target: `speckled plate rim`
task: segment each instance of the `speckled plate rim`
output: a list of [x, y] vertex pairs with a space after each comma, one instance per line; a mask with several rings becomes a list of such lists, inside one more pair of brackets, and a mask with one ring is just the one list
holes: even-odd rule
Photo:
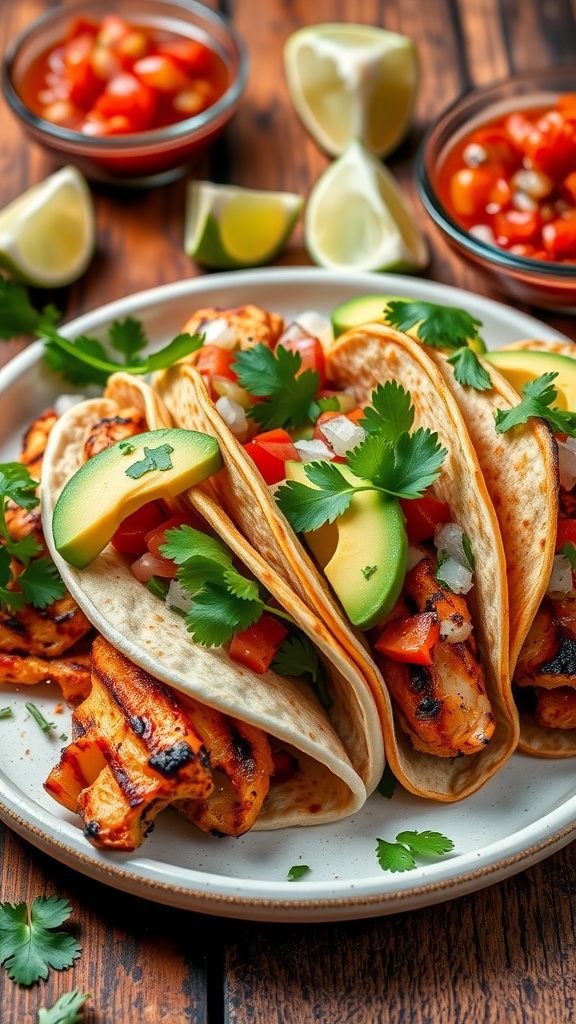
[[[328, 921], [368, 917], [420, 908], [475, 891], [531, 866], [569, 843], [576, 835], [576, 796], [567, 799], [542, 818], [502, 840], [443, 862], [420, 868], [406, 876], [376, 875], [370, 879], [290, 883], [233, 878], [180, 868], [174, 883], [166, 883], [145, 859], [145, 845], [130, 867], [91, 847], [78, 828], [25, 797], [9, 780], [0, 777], [0, 818], [18, 834], [59, 861], [110, 886], [161, 903], [195, 911], [240, 919], [287, 921]], [[514, 325], [518, 336], [568, 340], [541, 322], [500, 303], [461, 290], [413, 278], [387, 275], [343, 274], [309, 268], [276, 268], [189, 279], [131, 295], [83, 315], [67, 325], [63, 332], [72, 337], [82, 333], [95, 333], [113, 318], [139, 314], [145, 319], [147, 310], [193, 297], [197, 304], [225, 304], [243, 292], [245, 300], [264, 303], [267, 290], [285, 289], [292, 295], [302, 290], [327, 287], [334, 295], [334, 305], [357, 294], [394, 294], [463, 306], [481, 319]], [[39, 362], [42, 352], [41, 342], [31, 345], [0, 372], [0, 395]]]

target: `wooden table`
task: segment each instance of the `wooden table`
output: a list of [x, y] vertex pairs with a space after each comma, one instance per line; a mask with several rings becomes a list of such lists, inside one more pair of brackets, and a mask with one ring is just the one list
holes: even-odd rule
[[[85, 951], [71, 973], [51, 972], [48, 982], [27, 990], [14, 986], [0, 968], [0, 1016], [3, 1024], [32, 1024], [39, 1005], [51, 1005], [61, 993], [73, 987], [93, 994], [83, 1017], [90, 1024], [181, 1024], [185, 1021], [244, 1024], [301, 1024], [312, 1021], [402, 1024], [512, 1021], [539, 1024], [573, 1020], [576, 1001], [576, 844], [568, 847], [536, 866], [482, 892], [413, 913], [351, 923], [315, 925], [265, 925], [210, 918], [167, 908], [119, 893], [62, 867], [1, 826], [1, 900], [15, 902], [54, 892], [69, 899], [74, 908], [71, 924]], [[415, 149], [426, 123], [463, 90], [533, 66], [573, 62], [576, 55], [576, 0], [524, 0], [521, 5], [504, 0], [351, 0], [221, 0], [246, 42], [251, 62], [249, 87], [237, 119], [197, 174], [249, 186], [279, 188], [307, 193], [328, 162], [303, 130], [290, 104], [282, 70], [281, 46], [288, 35], [304, 24], [326, 21], [367, 21], [413, 36], [421, 53], [422, 83], [411, 139], [389, 162], [414, 203], [433, 250], [427, 277], [490, 295], [488, 287], [474, 270], [458, 261], [437, 236], [417, 201], [412, 173]], [[124, 197], [96, 189], [98, 252], [87, 274], [72, 288], [53, 297], [68, 318], [128, 293], [201, 273], [182, 250], [185, 183], [181, 181], [156, 191]], [[26, 142], [2, 101], [0, 108], [0, 207], [50, 172], [52, 166], [44, 154]], [[3, 45], [26, 23], [58, 0], [4, 0], [0, 12], [0, 39]], [[308, 264], [299, 228], [278, 264]], [[575, 320], [538, 311], [538, 316], [576, 340]], [[2, 345], [3, 361], [20, 346]]]

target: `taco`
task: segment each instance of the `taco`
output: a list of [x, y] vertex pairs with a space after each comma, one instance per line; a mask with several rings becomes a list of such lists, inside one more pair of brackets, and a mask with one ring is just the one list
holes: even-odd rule
[[[237, 835], [249, 828], [268, 829], [336, 820], [359, 809], [383, 772], [383, 747], [374, 703], [358, 668], [325, 627], [253, 549], [216, 504], [204, 501], [203, 512], [212, 516], [212, 527], [194, 515], [180, 497], [148, 503], [160, 507], [161, 521], [150, 530], [135, 523], [142, 510], [124, 522], [100, 555], [83, 569], [64, 561], [54, 545], [53, 516], [58, 496], [91, 454], [106, 454], [112, 444], [137, 451], [139, 433], [169, 427], [171, 420], [160, 399], [145, 383], [125, 374], [112, 375], [103, 398], [77, 404], [56, 423], [49, 440], [42, 475], [42, 502], [47, 542], [68, 589], [100, 635], [93, 652], [91, 696], [74, 712], [75, 736], [46, 784], [49, 792], [71, 809], [81, 808], [89, 838], [95, 843], [129, 849], [141, 841], [157, 811], [170, 801], [202, 829]], [[250, 592], [266, 611], [262, 618], [280, 624], [261, 664], [255, 665], [249, 626], [229, 644], [210, 646], [192, 642], [177, 581], [164, 580], [176, 590], [163, 601], [162, 574], [174, 576], [177, 567], [159, 551], [168, 536], [195, 538], [229, 569], [238, 590]], [[145, 794], [125, 822], [126, 798], [123, 785], [128, 770], [136, 792]], [[289, 656], [281, 657], [286, 637], [295, 653], [314, 662], [291, 666]], [[154, 549], [139, 557], [143, 531], [154, 536]], [[194, 756], [180, 764], [176, 755], [184, 737]], [[240, 653], [234, 661], [230, 650], [237, 639]], [[97, 503], [99, 485], [95, 483], [92, 497]], [[280, 668], [269, 667], [275, 653]]]
[[[207, 494], [224, 509], [243, 534], [322, 620], [364, 673], [378, 706], [387, 759], [396, 777], [413, 793], [443, 801], [458, 800], [476, 790], [495, 773], [517, 744], [517, 724], [508, 675], [508, 614], [504, 554], [496, 517], [461, 416], [437, 370], [417, 342], [377, 325], [338, 338], [325, 356], [319, 341], [292, 323], [277, 337], [252, 344], [250, 323], [236, 311], [201, 310], [183, 328], [206, 333], [207, 345], [192, 357], [155, 376], [153, 383], [178, 425], [212, 434], [219, 439], [224, 469], [193, 492]], [[395, 498], [384, 502], [386, 519], [394, 538], [379, 533], [381, 519], [345, 514], [330, 537], [315, 525], [298, 536], [289, 522], [285, 494], [306, 482], [306, 466], [298, 467], [297, 460], [331, 465], [338, 475], [334, 489], [338, 493], [351, 470], [346, 452], [364, 439], [379, 383], [393, 382], [377, 396], [380, 412], [392, 394], [402, 422], [414, 414], [418, 446], [446, 452], [442, 467], [426, 482], [433, 485], [408, 519], [426, 519], [430, 507], [440, 512], [439, 524], [450, 523], [476, 560], [475, 584], [467, 599], [437, 582], [437, 552], [411, 545], [408, 568], [404, 517]], [[344, 595], [348, 578], [364, 595], [352, 617]], [[372, 581], [385, 598], [366, 611]], [[345, 532], [348, 560], [333, 558]], [[418, 540], [429, 540], [434, 531], [422, 534], [412, 522]], [[383, 431], [394, 432], [394, 413]], [[414, 629], [420, 629], [420, 641], [414, 650]], [[373, 558], [373, 543], [379, 544], [378, 559]], [[356, 528], [348, 530], [349, 521], [358, 518]], [[409, 431], [402, 427], [401, 447]]]

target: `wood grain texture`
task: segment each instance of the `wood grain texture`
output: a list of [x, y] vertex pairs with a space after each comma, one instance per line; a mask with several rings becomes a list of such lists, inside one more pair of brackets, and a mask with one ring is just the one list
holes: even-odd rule
[[[93, 994], [83, 1016], [86, 1024], [322, 1024], [566, 1024], [574, 1020], [576, 992], [576, 844], [527, 871], [474, 895], [413, 913], [345, 924], [291, 927], [222, 921], [166, 908], [116, 892], [65, 869], [0, 825], [0, 900], [15, 902], [53, 893], [68, 898], [74, 908], [68, 926], [84, 947], [82, 956], [68, 972], [51, 972], [48, 981], [26, 991], [12, 984], [0, 967], [0, 1024], [36, 1024], [38, 1008], [74, 987]], [[573, 62], [576, 57], [576, 0], [219, 0], [210, 1], [230, 16], [245, 40], [252, 68], [245, 99], [226, 133], [194, 171], [198, 178], [307, 193], [329, 162], [307, 134], [290, 104], [282, 68], [282, 46], [289, 34], [303, 25], [326, 21], [368, 22], [410, 35], [419, 47], [421, 84], [411, 134], [388, 164], [399, 179], [430, 242], [432, 260], [425, 277], [499, 298], [492, 287], [443, 243], [428, 220], [417, 195], [413, 176], [414, 156], [427, 124], [466, 88], [503, 78], [516, 69]], [[203, 273], [183, 252], [184, 180], [158, 190], [133, 194], [94, 188], [99, 251], [85, 276], [68, 290], [33, 294], [37, 302], [54, 301], [66, 319], [135, 291]], [[55, 169], [48, 156], [27, 141], [0, 98], [0, 207]], [[0, 0], [0, 49], [25, 25], [60, 0]], [[309, 264], [300, 224], [277, 264]], [[575, 318], [535, 311], [540, 317], [576, 340]], [[0, 365], [26, 342], [0, 345]]]

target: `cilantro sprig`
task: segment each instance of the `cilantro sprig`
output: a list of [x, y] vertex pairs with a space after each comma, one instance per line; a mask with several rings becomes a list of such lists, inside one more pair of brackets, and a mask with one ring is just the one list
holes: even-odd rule
[[404, 332], [416, 328], [417, 337], [425, 345], [450, 351], [454, 353], [447, 360], [453, 367], [456, 380], [462, 385], [472, 387], [477, 390], [489, 390], [492, 386], [490, 377], [469, 344], [481, 341], [478, 329], [483, 323], [464, 310], [435, 303], [397, 299], [389, 301], [384, 311], [385, 320], [393, 327]]
[[0, 903], [0, 964], [4, 965], [11, 980], [26, 987], [48, 977], [50, 967], [60, 970], [70, 967], [81, 952], [81, 948], [73, 936], [61, 931], [56, 931], [70, 916], [72, 908], [66, 900], [55, 896], [35, 898], [30, 908], [23, 902], [18, 904]]
[[131, 317], [113, 321], [108, 328], [108, 343], [110, 348], [122, 356], [121, 361], [110, 358], [105, 345], [98, 339], [83, 335], [71, 341], [60, 334], [55, 326], [60, 316], [52, 305], [38, 311], [32, 305], [26, 290], [20, 285], [0, 275], [0, 338], [8, 339], [23, 334], [33, 334], [44, 341], [46, 361], [52, 370], [59, 373], [70, 383], [76, 386], [94, 385], [103, 386], [111, 373], [121, 370], [138, 375], [147, 374], [167, 367], [202, 346], [202, 337], [181, 333], [162, 349], [145, 357], [139, 355], [149, 342], [140, 322]]
[[303, 865], [295, 865], [290, 868], [287, 874], [287, 881], [296, 881], [304, 877], [310, 873], [311, 869], [308, 865], [301, 864]]
[[361, 444], [347, 455], [347, 466], [326, 461], [305, 463], [304, 471], [309, 483], [290, 481], [278, 488], [275, 496], [280, 508], [296, 532], [305, 532], [317, 529], [327, 522], [332, 522], [347, 510], [354, 495], [363, 491], [375, 491], [399, 498], [417, 498], [438, 478], [440, 469], [447, 452], [439, 443], [437, 434], [421, 427], [409, 434], [414, 418], [409, 393], [394, 381], [378, 386], [371, 396], [371, 407], [365, 409], [361, 424], [368, 432]]
[[264, 398], [247, 410], [247, 415], [256, 421], [263, 430], [278, 428], [297, 428], [304, 423], [313, 419], [316, 404], [314, 400], [320, 384], [319, 372], [308, 369], [302, 370], [301, 356], [279, 344], [274, 352], [262, 343], [258, 343], [251, 348], [237, 353], [231, 368], [237, 374], [240, 386], [255, 396]]
[[522, 400], [518, 405], [508, 410], [498, 410], [496, 414], [496, 424], [495, 428], [498, 433], [504, 433], [518, 425], [524, 424], [532, 417], [537, 417], [545, 420], [553, 430], [573, 437], [576, 436], [576, 413], [560, 409], [552, 405], [558, 394], [552, 383], [559, 374], [555, 372], [548, 372], [526, 383], [522, 389]]
[[401, 872], [414, 869], [417, 865], [416, 857], [442, 856], [454, 849], [454, 843], [440, 833], [428, 830], [420, 831], [404, 831], [397, 834], [395, 842], [378, 839], [376, 850], [378, 862], [381, 868], [393, 872]]
[[80, 1024], [82, 1019], [81, 1012], [83, 1006], [86, 1001], [90, 997], [90, 993], [80, 993], [77, 989], [70, 992], [64, 993], [51, 1008], [40, 1008], [38, 1012], [38, 1024]]
[[[38, 481], [33, 478], [26, 466], [18, 462], [0, 464], [0, 605], [15, 611], [20, 609], [26, 604], [32, 604], [35, 608], [43, 609], [65, 595], [65, 587], [52, 560], [47, 556], [38, 557], [42, 549], [35, 537], [31, 534], [17, 541], [13, 540], [8, 529], [6, 518], [6, 506], [9, 499], [27, 510], [33, 510], [40, 503], [37, 493]], [[15, 559], [24, 567], [16, 577], [13, 573], [11, 559]], [[12, 589], [16, 583], [18, 589]]]

